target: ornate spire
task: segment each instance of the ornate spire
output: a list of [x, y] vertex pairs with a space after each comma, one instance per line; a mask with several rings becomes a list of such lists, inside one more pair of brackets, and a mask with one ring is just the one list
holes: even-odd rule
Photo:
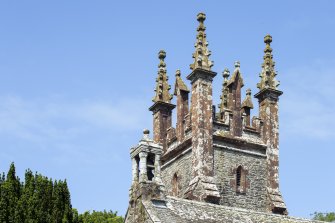
[[197, 68], [201, 68], [207, 70], [211, 70], [212, 65], [213, 67], [213, 63], [209, 58], [210, 54], [211, 56], [211, 51], [209, 51], [207, 47], [208, 43], [206, 39], [206, 32], [205, 34], [206, 27], [204, 26], [204, 22], [207, 16], [203, 13], [199, 13], [197, 16], [197, 20], [199, 21], [199, 25], [197, 29], [198, 33], [197, 34], [195, 46], [195, 51], [192, 56], [194, 58], [194, 62], [190, 66], [191, 70], [193, 70]]
[[172, 96], [169, 92], [170, 88], [171, 88], [169, 84], [168, 83], [168, 78], [166, 69], [166, 65], [164, 61], [164, 60], [166, 56], [166, 52], [164, 50], [160, 50], [162, 51], [159, 51], [159, 56], [160, 62], [158, 66], [158, 76], [156, 79], [156, 86], [155, 90], [156, 94], [154, 98], [153, 97], [153, 102], [161, 102], [170, 103], [172, 98]]
[[227, 68], [223, 71], [222, 75], [224, 79], [223, 83], [222, 94], [220, 97], [221, 101], [221, 102], [220, 106], [219, 104], [220, 112], [223, 112], [223, 109], [228, 108], [228, 93], [229, 93], [227, 85], [228, 85], [228, 78], [230, 74], [230, 72]]
[[244, 108], [248, 108], [253, 109], [253, 105], [251, 95], [251, 89], [247, 89], [246, 92], [246, 97], [243, 102], [241, 107]]
[[266, 89], [264, 88], [269, 88], [277, 90], [277, 88], [279, 85], [279, 80], [278, 82], [275, 78], [277, 74], [274, 68], [275, 67], [275, 63], [273, 60], [272, 49], [270, 45], [272, 41], [272, 37], [270, 35], [266, 35], [264, 38], [264, 43], [265, 41], [266, 46], [264, 50], [265, 55], [264, 56], [264, 61], [262, 65], [262, 70], [259, 76], [261, 77], [261, 81], [257, 84], [257, 87], [261, 90]]

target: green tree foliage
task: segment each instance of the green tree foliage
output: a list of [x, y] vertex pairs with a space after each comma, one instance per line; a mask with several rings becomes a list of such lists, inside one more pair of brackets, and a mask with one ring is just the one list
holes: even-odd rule
[[102, 211], [98, 211], [88, 212], [88, 211], [84, 213], [79, 215], [78, 217], [78, 221], [75, 223], [123, 223], [124, 221], [123, 217], [117, 216], [117, 212], [110, 211], [106, 211], [100, 212]]
[[70, 195], [66, 181], [56, 181], [54, 182], [50, 179], [37, 173], [33, 174], [31, 170], [27, 170], [25, 174], [25, 180], [21, 183], [19, 178], [16, 175], [14, 163], [12, 163], [6, 177], [4, 174], [0, 175], [0, 222], [13, 223], [73, 223], [71, 202], [70, 199]]
[[16, 175], [15, 166], [13, 162], [7, 174], [0, 174], [0, 223], [121, 223], [125, 220], [121, 217], [117, 216], [117, 212], [108, 211], [99, 212], [93, 211], [92, 213], [86, 212], [83, 214], [78, 214], [77, 210], [72, 208], [70, 194], [66, 180], [64, 181], [59, 180], [54, 181], [37, 173], [33, 174], [31, 170], [28, 169], [25, 173], [25, 178], [23, 183]]
[[318, 220], [327, 222], [331, 222], [335, 221], [335, 212], [326, 213], [316, 212], [313, 215], [313, 220]]

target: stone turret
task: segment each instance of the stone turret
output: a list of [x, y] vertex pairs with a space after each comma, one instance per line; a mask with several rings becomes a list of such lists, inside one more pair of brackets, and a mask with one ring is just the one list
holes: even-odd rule
[[172, 96], [169, 91], [171, 87], [168, 83], [168, 78], [166, 69], [166, 65], [164, 60], [166, 56], [165, 51], [161, 50], [159, 53], [160, 62], [158, 66], [159, 70], [158, 71], [158, 76], [156, 79], [155, 97], [153, 99], [154, 104], [148, 109], [153, 112], [153, 128], [154, 140], [156, 143], [160, 143], [163, 147], [163, 151], [166, 151], [167, 143], [167, 130], [172, 127], [172, 110], [176, 107], [171, 102]]
[[275, 213], [287, 214], [286, 207], [279, 190], [279, 124], [278, 105], [279, 97], [283, 92], [278, 90], [279, 83], [275, 78], [277, 74], [274, 69], [275, 63], [273, 60], [272, 49], [270, 46], [272, 39], [271, 35], [266, 35], [264, 39], [266, 46], [264, 52], [264, 61], [262, 65], [262, 70], [260, 74], [261, 79], [257, 86], [259, 88], [259, 92], [255, 96], [259, 102], [259, 117], [263, 122], [263, 126], [261, 130], [261, 136], [263, 141], [267, 146], [267, 185], [269, 205], [269, 210]]
[[192, 145], [192, 180], [190, 181], [188, 189], [186, 189], [185, 196], [190, 199], [213, 202], [214, 203], [218, 202], [220, 196], [213, 176], [214, 155], [213, 142], [213, 130], [212, 107], [212, 80], [217, 74], [211, 70], [213, 63], [209, 58], [210, 52], [207, 47], [208, 44], [206, 38], [204, 22], [206, 18], [205, 13], [199, 13], [197, 19], [199, 22], [196, 44], [195, 45], [195, 51], [193, 54], [194, 62], [190, 66], [192, 73], [186, 78], [191, 81], [192, 87], [191, 110]]

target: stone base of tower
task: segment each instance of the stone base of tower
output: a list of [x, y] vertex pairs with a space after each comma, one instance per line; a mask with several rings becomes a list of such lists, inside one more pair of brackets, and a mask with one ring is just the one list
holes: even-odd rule
[[191, 180], [187, 190], [186, 191], [184, 195], [184, 197], [191, 200], [206, 201], [206, 202], [218, 204], [220, 199], [220, 194], [216, 185], [213, 177], [205, 176], [197, 176]]

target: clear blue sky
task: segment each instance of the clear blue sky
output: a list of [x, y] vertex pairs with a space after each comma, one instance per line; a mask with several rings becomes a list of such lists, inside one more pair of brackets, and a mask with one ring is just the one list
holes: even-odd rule
[[[214, 65], [213, 70], [220, 74], [225, 67], [233, 69], [234, 60], [240, 60], [246, 90], [249, 86], [256, 94], [256, 85], [261, 67], [264, 46], [263, 37], [269, 32], [273, 37], [274, 57], [283, 95], [280, 101], [280, 172], [281, 190], [291, 215], [305, 217], [316, 211], [335, 211], [335, 185], [334, 169], [335, 157], [335, 92], [334, 88], [335, 82], [335, 1], [330, 0], [316, 1], [148, 1], [89, 1], [83, 0], [31, 1], [2, 0], [0, 4], [0, 171], [7, 171], [11, 161], [15, 162], [18, 174], [23, 177], [26, 167], [55, 179], [67, 179], [72, 195], [72, 204], [81, 212], [92, 209], [113, 209], [124, 215], [127, 207], [131, 173], [129, 150], [141, 137], [143, 128], [152, 128], [151, 114], [147, 109], [151, 106], [158, 62], [157, 53], [161, 49], [168, 51], [166, 60], [171, 86], [174, 81], [175, 69], [181, 69], [183, 78], [190, 73], [189, 66], [195, 40], [196, 14], [202, 11], [207, 14], [207, 35]], [[218, 105], [222, 81], [222, 76], [218, 74], [214, 81], [214, 100]]]

